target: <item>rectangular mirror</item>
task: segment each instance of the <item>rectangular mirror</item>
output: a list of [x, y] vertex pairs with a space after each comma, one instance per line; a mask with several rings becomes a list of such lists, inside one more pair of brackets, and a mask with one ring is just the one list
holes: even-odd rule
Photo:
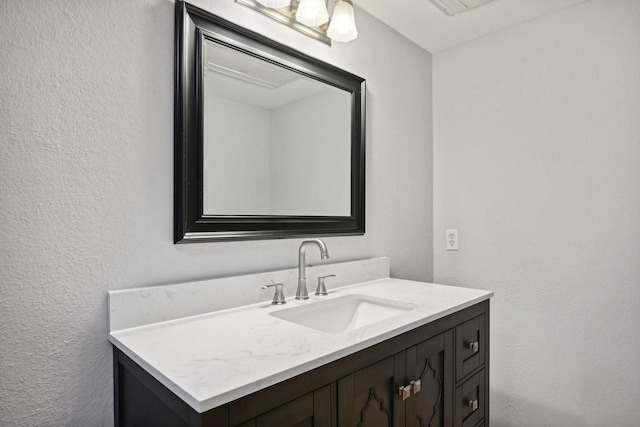
[[174, 242], [278, 238], [331, 235], [355, 235], [364, 233], [364, 80], [351, 74], [272, 41], [183, 2], [176, 2], [175, 231]]

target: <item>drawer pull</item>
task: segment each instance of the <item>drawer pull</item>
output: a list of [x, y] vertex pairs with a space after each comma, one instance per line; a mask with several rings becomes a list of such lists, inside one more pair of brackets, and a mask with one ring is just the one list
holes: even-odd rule
[[420, 392], [421, 388], [421, 380], [417, 380], [415, 381], [411, 381], [410, 386], [411, 384], [412, 390], [412, 391], [414, 395]]
[[477, 340], [476, 342], [472, 342], [468, 344], [468, 348], [474, 353], [478, 352], [479, 348], [479, 344]]
[[478, 408], [478, 399], [476, 399], [468, 401], [468, 406], [471, 410], [472, 411], [476, 411]]
[[411, 385], [407, 385], [409, 386], [403, 386], [399, 387], [398, 393], [401, 398], [402, 396], [402, 399], [403, 401], [408, 399], [410, 397], [411, 393]]

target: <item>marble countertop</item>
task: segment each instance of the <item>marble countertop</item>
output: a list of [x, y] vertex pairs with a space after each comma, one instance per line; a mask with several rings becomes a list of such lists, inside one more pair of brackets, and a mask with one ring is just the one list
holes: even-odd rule
[[[320, 297], [311, 295], [309, 300], [303, 301], [287, 298], [287, 305], [276, 306], [266, 302], [114, 331], [109, 334], [109, 341], [197, 411], [203, 412], [300, 374], [490, 298], [494, 294], [489, 291], [389, 278], [331, 289], [329, 295]], [[349, 294], [362, 294], [415, 304], [417, 308], [379, 322], [342, 333], [326, 333], [305, 327], [268, 315], [272, 312]]]

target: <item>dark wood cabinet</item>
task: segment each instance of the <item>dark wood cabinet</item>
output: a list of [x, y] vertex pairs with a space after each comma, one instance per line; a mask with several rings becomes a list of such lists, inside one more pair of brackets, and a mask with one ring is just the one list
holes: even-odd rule
[[456, 406], [455, 411], [456, 415], [454, 427], [474, 427], [485, 418], [485, 377], [483, 369], [466, 381], [456, 389]]
[[484, 315], [481, 315], [465, 322], [455, 328], [456, 339], [456, 380], [459, 381], [485, 363], [485, 350], [482, 348], [485, 344], [485, 326], [486, 320]]
[[374, 364], [345, 377], [338, 381], [338, 426], [354, 426], [369, 427], [398, 425], [401, 414], [399, 409], [403, 401], [394, 392], [394, 386], [397, 382], [397, 377], [405, 372], [397, 372], [403, 369], [404, 364], [400, 357], [390, 356]]
[[407, 376], [410, 381], [419, 381], [420, 389], [406, 400], [406, 427], [436, 426], [443, 427], [452, 425], [452, 401], [451, 396], [453, 388], [453, 331], [448, 331], [407, 350]]
[[488, 388], [489, 384], [489, 300], [482, 302], [295, 377], [206, 412], [198, 413], [161, 384], [119, 350], [114, 347], [114, 369], [116, 426], [255, 427], [392, 427], [473, 427], [489, 424]]
[[336, 424], [332, 419], [331, 406], [331, 386], [326, 386], [318, 390], [304, 395], [248, 421], [242, 423], [237, 427], [269, 427], [273, 426], [288, 427], [330, 427]]
[[338, 415], [339, 425], [347, 427], [416, 426], [452, 426], [452, 406], [451, 394], [453, 377], [452, 364], [452, 333], [449, 331], [418, 344], [348, 376], [338, 381]]
[[489, 342], [488, 337], [489, 321], [488, 312], [475, 317], [459, 325], [455, 328], [456, 378], [457, 384], [454, 407], [455, 418], [453, 425], [457, 427], [474, 427], [482, 422], [488, 424], [489, 405], [488, 407], [489, 386], [488, 373]]

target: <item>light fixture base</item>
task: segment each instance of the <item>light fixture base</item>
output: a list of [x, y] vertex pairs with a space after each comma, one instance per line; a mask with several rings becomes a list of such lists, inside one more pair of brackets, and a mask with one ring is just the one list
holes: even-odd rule
[[331, 39], [327, 36], [326, 32], [328, 25], [326, 24], [319, 27], [310, 27], [300, 23], [295, 18], [295, 13], [299, 0], [292, 0], [291, 6], [278, 9], [269, 8], [254, 0], [235, 0], [235, 2], [241, 4], [261, 13], [302, 33], [316, 40], [331, 46]]

